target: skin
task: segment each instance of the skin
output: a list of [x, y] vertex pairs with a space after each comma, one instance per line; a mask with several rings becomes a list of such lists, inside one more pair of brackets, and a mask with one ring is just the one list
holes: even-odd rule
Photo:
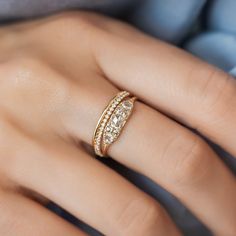
[[[236, 156], [235, 136], [236, 130], [236, 83], [229, 75], [197, 59], [183, 51], [152, 38], [123, 23], [96, 14], [81, 12], [70, 12], [39, 20], [0, 28], [0, 200], [0, 208], [2, 213], [0, 219], [0, 235], [12, 236], [43, 235], [48, 236], [57, 235], [86, 235], [78, 229], [61, 219], [44, 208], [45, 201], [53, 201], [74, 215], [106, 235], [119, 236], [164, 236], [177, 236], [181, 234], [162, 206], [150, 196], [140, 190], [118, 174], [92, 157], [91, 142], [94, 129], [103, 109], [114, 95], [120, 90], [128, 90], [138, 97], [134, 112], [123, 131], [121, 137], [109, 148], [109, 155], [119, 162], [147, 176], [173, 194], [182, 202], [217, 236], [234, 236], [236, 231], [236, 186], [235, 177], [203, 139], [185, 127], [188, 126], [197, 130]], [[88, 148], [83, 148], [86, 143]]]

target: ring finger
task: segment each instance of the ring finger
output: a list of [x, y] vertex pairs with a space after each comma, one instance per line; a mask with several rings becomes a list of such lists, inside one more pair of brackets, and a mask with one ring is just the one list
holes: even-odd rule
[[[235, 179], [233, 175], [205, 142], [199, 137], [170, 119], [153, 109], [137, 101], [135, 108], [134, 113], [125, 128], [120, 138], [113, 144], [109, 150], [109, 154], [115, 159], [124, 164], [150, 177], [176, 196], [194, 212], [210, 229], [218, 234], [222, 234], [233, 235], [235, 231], [236, 206], [235, 202], [236, 194], [236, 188]], [[82, 112], [85, 116], [80, 120], [86, 120], [86, 124], [82, 122], [79, 124], [72, 119], [69, 123], [74, 125], [73, 132], [81, 135], [84, 126], [87, 126], [87, 133], [81, 136], [87, 143], [91, 143], [92, 136], [94, 128], [101, 112], [111, 98], [117, 91], [115, 89], [104, 94], [99, 94], [90, 109], [97, 113], [92, 116]], [[81, 112], [75, 109], [76, 114]]]

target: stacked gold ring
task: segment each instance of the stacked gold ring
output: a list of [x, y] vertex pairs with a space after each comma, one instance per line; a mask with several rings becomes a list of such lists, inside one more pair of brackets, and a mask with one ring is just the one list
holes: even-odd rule
[[120, 135], [128, 119], [132, 113], [136, 97], [131, 97], [129, 92], [123, 91], [117, 94], [110, 102], [103, 112], [97, 124], [93, 137], [93, 143], [95, 154], [101, 157], [106, 157], [108, 149], [111, 144], [115, 142]]

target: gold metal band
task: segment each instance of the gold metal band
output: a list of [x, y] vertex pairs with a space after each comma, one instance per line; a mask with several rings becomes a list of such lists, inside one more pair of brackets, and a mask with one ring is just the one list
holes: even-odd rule
[[93, 143], [95, 154], [101, 157], [105, 157], [108, 149], [111, 144], [115, 142], [120, 135], [125, 125], [133, 110], [135, 99], [137, 98], [133, 97], [131, 98], [129, 93], [125, 91], [122, 91], [115, 96], [108, 105], [103, 112], [99, 120], [94, 133], [93, 139]]

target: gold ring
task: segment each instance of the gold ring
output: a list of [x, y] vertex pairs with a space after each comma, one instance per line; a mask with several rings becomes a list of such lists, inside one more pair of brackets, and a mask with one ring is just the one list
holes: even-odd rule
[[93, 141], [92, 139], [95, 154], [101, 157], [106, 157], [109, 146], [117, 140], [121, 133], [128, 119], [132, 113], [134, 107], [134, 103], [137, 97], [131, 97], [129, 92], [123, 91], [117, 94], [110, 102], [104, 110], [98, 122], [93, 136]]

